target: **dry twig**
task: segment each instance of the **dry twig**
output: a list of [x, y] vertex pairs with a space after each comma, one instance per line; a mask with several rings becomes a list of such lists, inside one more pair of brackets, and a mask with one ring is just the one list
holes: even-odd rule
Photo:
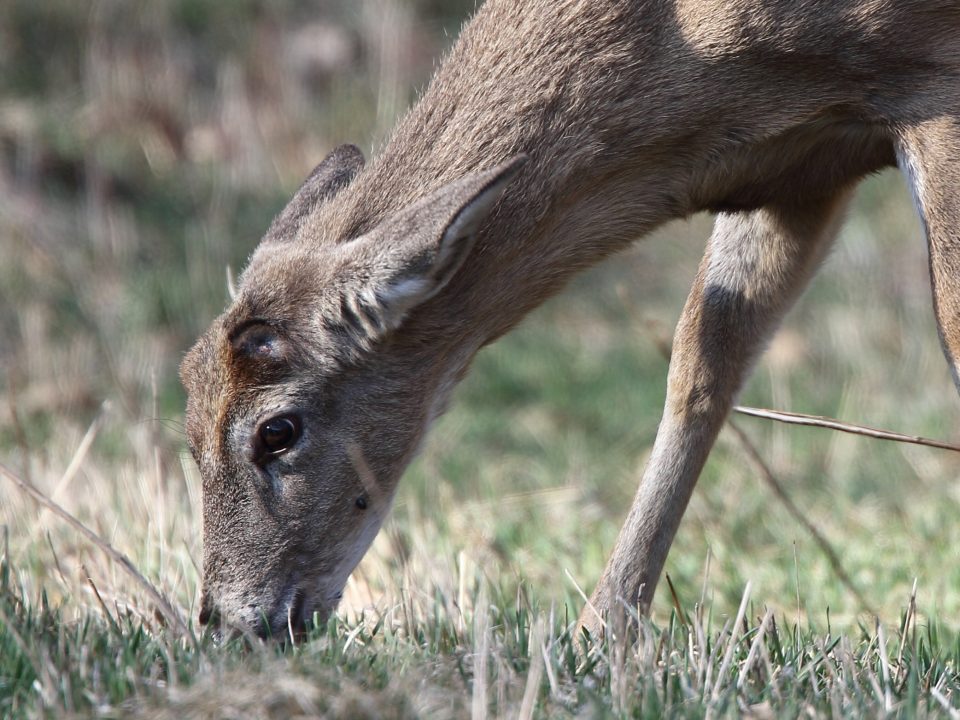
[[960, 452], [960, 445], [918, 436], [912, 436], [886, 430], [844, 422], [828, 417], [742, 406], [736, 406], [732, 410], [745, 415], [768, 419], [788, 424], [818, 427], [879, 439], [904, 443], [913, 444]]

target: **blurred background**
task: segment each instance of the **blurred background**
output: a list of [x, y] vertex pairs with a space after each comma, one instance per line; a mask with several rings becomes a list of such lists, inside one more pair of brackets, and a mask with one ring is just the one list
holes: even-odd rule
[[[184, 450], [178, 364], [184, 352], [227, 301], [227, 268], [237, 273], [276, 212], [327, 150], [349, 140], [371, 154], [426, 81], [473, 5], [472, 0], [160, 0], [150, 1], [5, 0], [0, 6], [0, 461], [45, 491], [133, 558], [138, 567], [193, 613], [201, 554], [199, 478]], [[667, 226], [625, 255], [582, 276], [505, 340], [484, 351], [401, 488], [394, 514], [349, 585], [344, 611], [387, 606], [401, 594], [429, 599], [438, 590], [464, 599], [466, 586], [487, 580], [505, 596], [526, 592], [544, 605], [567, 603], [571, 619], [599, 574], [636, 486], [659, 420], [667, 366], [663, 355], [710, 229], [710, 217]], [[959, 440], [960, 404], [937, 344], [921, 230], [900, 177], [891, 172], [864, 182], [838, 247], [769, 350], [743, 396], [745, 404], [829, 415], [912, 434]], [[917, 578], [921, 611], [952, 624], [960, 614], [959, 461], [946, 452], [743, 418], [738, 420], [795, 502], [829, 540], [870, 605], [894, 620]], [[666, 568], [685, 607], [706, 596], [721, 614], [734, 610], [748, 579], [756, 601], [797, 616], [853, 623], [864, 608], [841, 583], [814, 541], [764, 485], [735, 437], [724, 432], [690, 506]], [[136, 608], [137, 588], [58, 520], [44, 515], [10, 483], [0, 477], [0, 519], [22, 587], [46, 590], [82, 612], [93, 603], [85, 577], [94, 576], [107, 599]], [[662, 614], [673, 604], [663, 583], [654, 612]]]

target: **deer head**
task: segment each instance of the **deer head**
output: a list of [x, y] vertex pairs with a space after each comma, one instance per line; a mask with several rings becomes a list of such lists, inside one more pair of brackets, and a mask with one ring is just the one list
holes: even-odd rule
[[330, 207], [338, 193], [347, 193], [364, 160], [356, 147], [342, 146], [321, 162], [269, 229], [242, 275], [235, 299], [185, 357], [180, 374], [188, 393], [187, 438], [203, 479], [203, 594], [199, 621], [206, 624], [215, 613], [262, 636], [286, 636], [288, 627], [298, 631], [315, 612], [323, 619], [336, 606], [349, 575], [371, 543], [387, 513], [399, 479], [450, 385], [450, 352], [424, 353], [424, 342], [410, 326], [419, 309], [440, 293], [465, 262], [480, 227], [523, 158], [450, 182], [410, 206], [366, 224], [372, 228], [354, 237], [341, 235], [344, 222]]

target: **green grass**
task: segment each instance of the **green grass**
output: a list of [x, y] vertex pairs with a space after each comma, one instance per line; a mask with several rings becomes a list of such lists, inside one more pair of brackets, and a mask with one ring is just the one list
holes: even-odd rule
[[81, 621], [66, 621], [68, 610], [45, 597], [31, 598], [11, 580], [15, 573], [3, 562], [0, 601], [0, 709], [6, 718], [45, 712], [108, 716], [177, 717], [359, 717], [382, 718], [487, 716], [533, 717], [618, 716], [651, 718], [732, 715], [797, 717], [802, 714], [858, 717], [894, 714], [899, 717], [940, 716], [960, 687], [955, 671], [960, 661], [960, 642], [933, 623], [918, 625], [916, 616], [907, 612], [897, 627], [884, 632], [878, 625], [840, 634], [827, 623], [798, 627], [787, 618], [745, 602], [745, 615], [718, 619], [703, 605], [680, 616], [673, 612], [660, 624], [644, 620], [634, 644], [608, 637], [583, 657], [565, 619], [522, 592], [515, 597], [492, 593], [477, 572], [469, 581], [470, 610], [457, 605], [444, 588], [432, 587], [432, 596], [407, 590], [398, 604], [375, 619], [333, 620], [300, 645], [252, 644], [241, 638], [218, 645], [156, 628], [129, 610], [86, 615]]
[[[791, 498], [832, 544], [876, 618], [844, 587], [817, 545], [763, 483], [734, 435], [723, 432], [688, 509], [666, 567], [678, 600], [663, 582], [637, 644], [608, 642], [579, 660], [569, 633], [582, 601], [602, 570], [653, 440], [665, 391], [666, 363], [656, 345], [671, 334], [710, 227], [708, 217], [666, 227], [625, 255], [584, 275], [501, 342], [484, 350], [402, 485], [392, 517], [350, 582], [339, 617], [307, 643], [289, 648], [237, 640], [222, 646], [163, 625], [146, 590], [95, 547], [0, 476], [0, 716], [288, 717], [679, 716], [926, 716], [956, 713], [960, 705], [959, 460], [950, 453], [747, 419], [738, 420]], [[0, 401], [0, 462], [48, 494], [128, 557], [190, 623], [196, 621], [201, 551], [199, 475], [183, 450], [179, 357], [226, 301], [226, 266], [238, 269], [277, 209], [324, 151], [341, 140], [375, 146], [460, 24], [464, 3], [327, 4], [245, 2], [229, 12], [205, 0], [107, 6], [91, 14], [83, 3], [14, 1], [0, 9]], [[912, 434], [956, 439], [960, 407], [936, 339], [921, 232], [901, 180], [890, 173], [864, 182], [837, 248], [770, 348], [742, 396], [743, 403], [828, 415]], [[315, 19], [334, 28], [353, 50], [339, 66], [301, 71], [281, 52]], [[748, 582], [752, 588], [743, 623], [733, 624]], [[389, 43], [383, 24], [408, 42]]]

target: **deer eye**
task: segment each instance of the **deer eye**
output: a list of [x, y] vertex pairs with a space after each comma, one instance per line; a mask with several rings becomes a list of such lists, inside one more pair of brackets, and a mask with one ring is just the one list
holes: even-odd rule
[[271, 457], [279, 455], [290, 449], [300, 437], [301, 431], [301, 425], [299, 419], [294, 416], [280, 416], [269, 419], [261, 424], [257, 432], [259, 450], [258, 455], [262, 457]]

